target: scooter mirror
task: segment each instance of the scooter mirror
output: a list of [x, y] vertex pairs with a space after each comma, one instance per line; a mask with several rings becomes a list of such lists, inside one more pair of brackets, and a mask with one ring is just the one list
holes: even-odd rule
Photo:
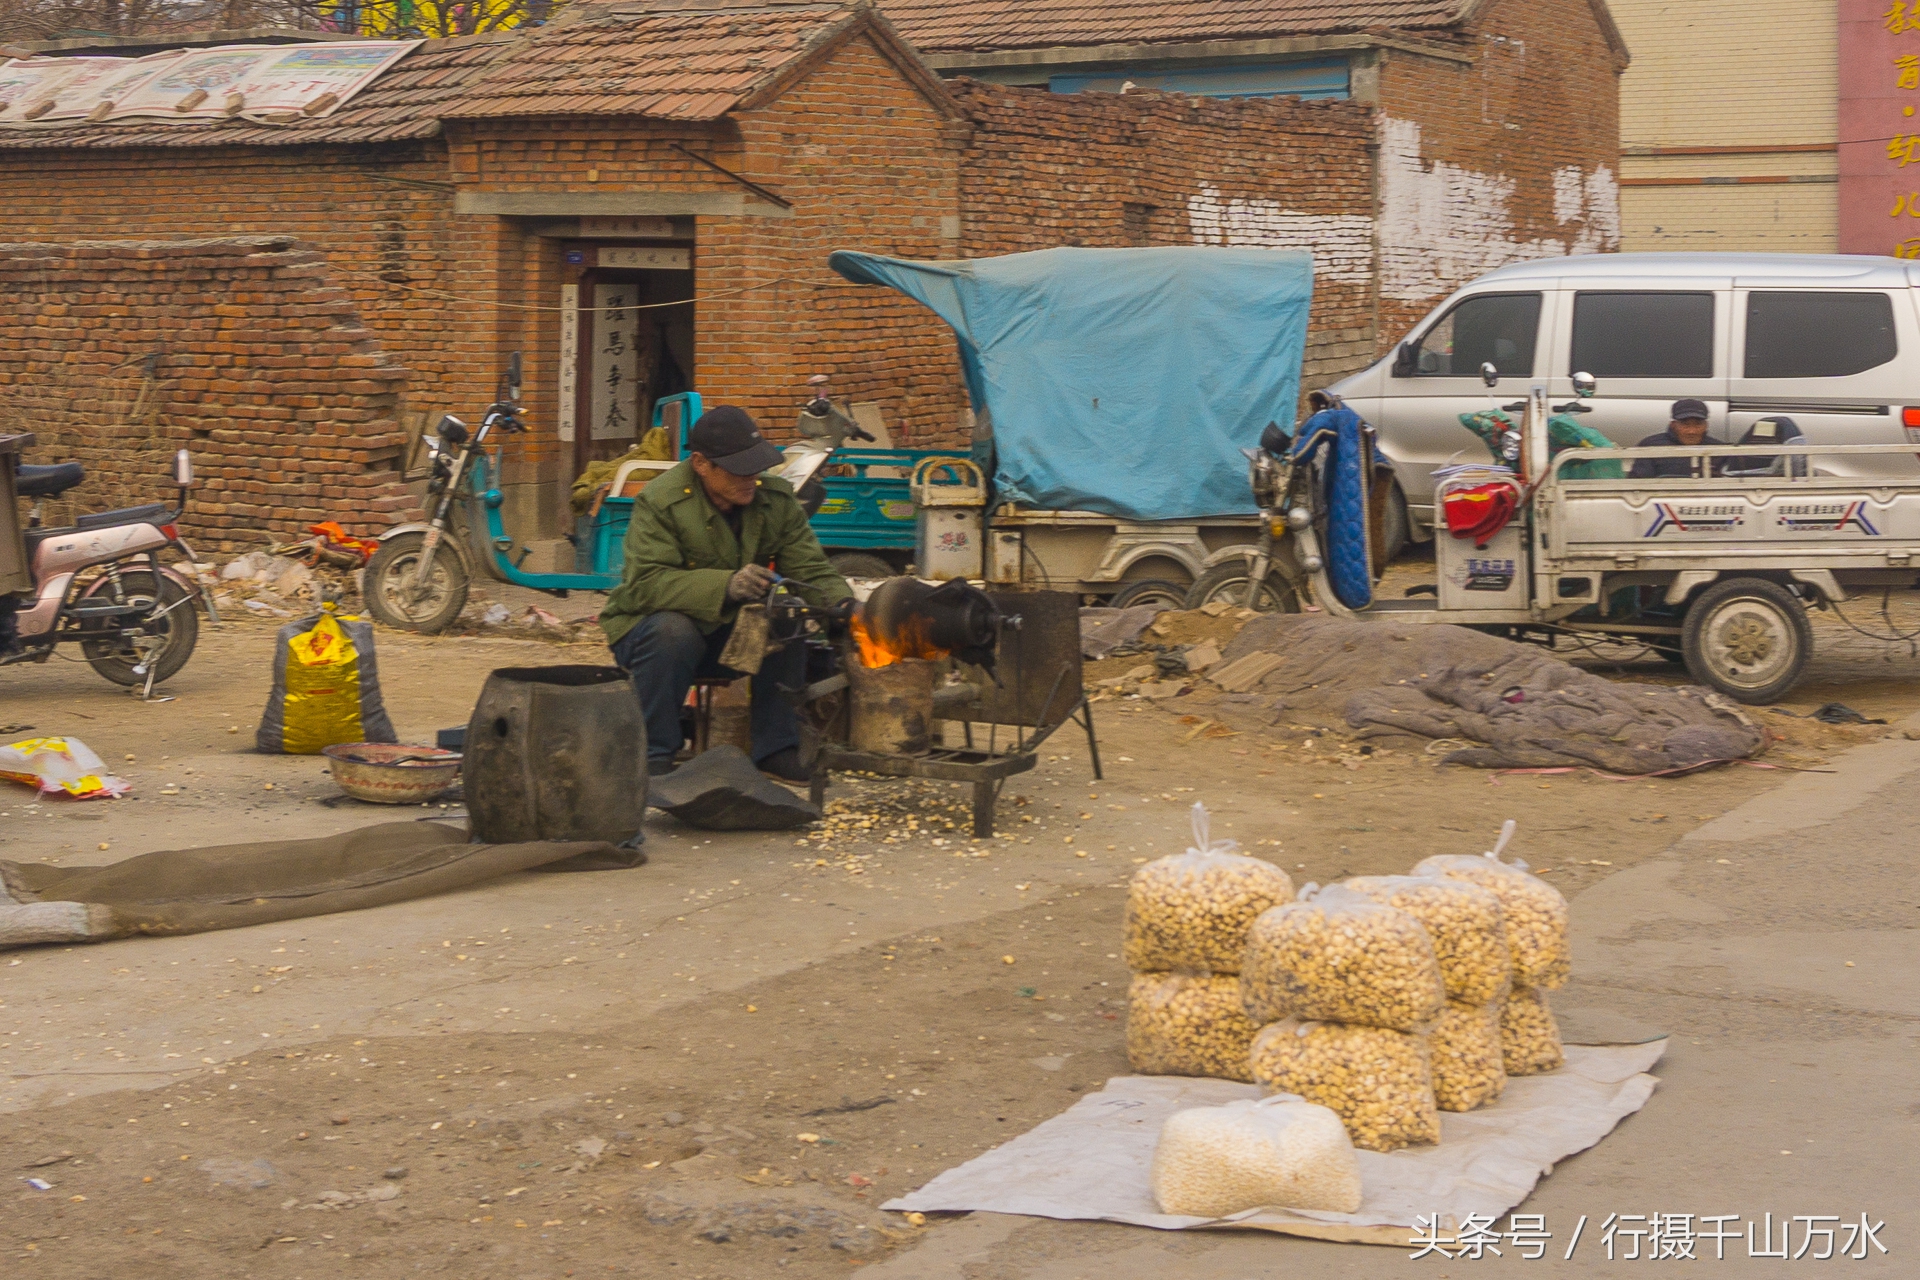
[[506, 380], [508, 385], [508, 399], [516, 403], [520, 400], [523, 377], [523, 362], [522, 353], [517, 350], [510, 353]]
[[465, 442], [469, 434], [467, 424], [449, 413], [443, 417], [437, 427], [437, 433], [448, 445], [457, 447]]
[[184, 489], [191, 487], [193, 480], [193, 471], [189, 451], [183, 448], [177, 451], [174, 461], [174, 478], [176, 487]]
[[1490, 388], [1497, 385], [1500, 376], [1498, 368], [1491, 362], [1483, 362], [1479, 371], [1483, 384]]
[[1575, 397], [1584, 398], [1591, 397], [1596, 393], [1597, 383], [1593, 375], [1586, 372], [1577, 372], [1572, 375], [1571, 381]]

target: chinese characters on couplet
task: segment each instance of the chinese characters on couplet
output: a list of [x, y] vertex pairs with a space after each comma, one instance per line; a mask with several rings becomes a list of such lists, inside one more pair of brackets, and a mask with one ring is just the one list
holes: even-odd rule
[[1911, 6], [1903, 0], [1896, 0], [1883, 16], [1883, 24], [1890, 33], [1899, 34], [1905, 31], [1920, 30], [1920, 3]]
[[1764, 1212], [1760, 1220], [1737, 1214], [1608, 1214], [1589, 1239], [1590, 1215], [1581, 1215], [1559, 1249], [1543, 1214], [1509, 1214], [1504, 1232], [1496, 1215], [1468, 1214], [1450, 1231], [1447, 1217], [1437, 1214], [1415, 1216], [1412, 1261], [1435, 1255], [1443, 1259], [1478, 1260], [1511, 1252], [1523, 1260], [1539, 1260], [1554, 1251], [1562, 1262], [1571, 1260], [1584, 1241], [1610, 1261], [1663, 1260], [1721, 1260], [1737, 1257], [1819, 1261], [1862, 1260], [1890, 1252], [1879, 1236], [1886, 1224], [1864, 1212], [1855, 1219], [1832, 1214], [1779, 1215]]

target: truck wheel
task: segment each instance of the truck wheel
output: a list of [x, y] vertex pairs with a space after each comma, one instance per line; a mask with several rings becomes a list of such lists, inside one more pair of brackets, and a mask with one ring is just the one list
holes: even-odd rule
[[1121, 609], [1139, 605], [1160, 605], [1170, 609], [1184, 609], [1189, 588], [1167, 580], [1147, 579], [1126, 584], [1104, 603], [1109, 607]]
[[383, 542], [364, 570], [362, 592], [367, 611], [387, 626], [434, 635], [449, 626], [459, 615], [468, 598], [469, 580], [457, 550], [443, 543], [436, 551], [427, 581], [416, 588], [412, 578], [423, 553], [424, 533], [410, 531]]
[[885, 560], [875, 555], [853, 552], [842, 552], [830, 556], [830, 565], [844, 578], [878, 579], [898, 576], [898, 571]]
[[[1216, 601], [1223, 601], [1237, 607], [1246, 607], [1250, 564], [1243, 559], [1220, 564], [1202, 574], [1185, 596], [1185, 609], [1194, 610]], [[1278, 571], [1270, 571], [1253, 606], [1257, 612], [1299, 613], [1300, 607], [1291, 586]]]
[[1812, 653], [1812, 636], [1804, 605], [1789, 591], [1775, 583], [1758, 578], [1734, 578], [1715, 583], [1697, 595], [1686, 612], [1682, 640], [1686, 667], [1695, 678], [1745, 704], [1767, 704], [1785, 694], [1797, 681]]

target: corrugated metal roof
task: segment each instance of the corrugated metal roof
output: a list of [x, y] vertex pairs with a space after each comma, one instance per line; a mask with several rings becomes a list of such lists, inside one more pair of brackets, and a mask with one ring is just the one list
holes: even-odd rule
[[904, 37], [927, 54], [1109, 44], [1166, 43], [1349, 33], [1379, 29], [1437, 33], [1460, 23], [1472, 0], [882, 0], [883, 11]]
[[855, 16], [851, 4], [827, 3], [728, 5], [669, 10], [653, 6], [608, 4], [575, 11], [569, 20], [541, 31], [442, 114], [447, 118], [553, 115], [615, 114], [691, 120], [717, 119], [741, 103]]
[[173, 122], [143, 119], [97, 124], [77, 123], [39, 128], [0, 128], [0, 149], [195, 147], [219, 145], [280, 146], [385, 142], [432, 137], [439, 133], [443, 109], [495, 61], [515, 46], [511, 36], [492, 35], [428, 41], [407, 55], [337, 111], [321, 119], [270, 125], [247, 120]]

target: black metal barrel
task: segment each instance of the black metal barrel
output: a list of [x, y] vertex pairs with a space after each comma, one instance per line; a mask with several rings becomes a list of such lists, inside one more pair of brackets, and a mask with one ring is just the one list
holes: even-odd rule
[[624, 842], [640, 832], [648, 795], [645, 728], [639, 701], [623, 673], [614, 667], [565, 665], [494, 670], [487, 680], [467, 728], [462, 778], [473, 838], [488, 844], [539, 840]]

